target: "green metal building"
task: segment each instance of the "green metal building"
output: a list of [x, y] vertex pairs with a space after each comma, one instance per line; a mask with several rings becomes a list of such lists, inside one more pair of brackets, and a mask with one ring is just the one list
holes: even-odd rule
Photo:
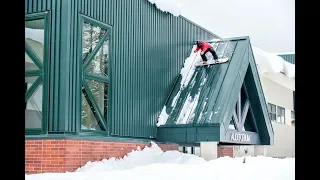
[[295, 64], [295, 53], [289, 53], [285, 54], [278, 54], [278, 56], [282, 57], [284, 60], [292, 64]]
[[[226, 40], [222, 42], [233, 47], [228, 52], [227, 46], [217, 51], [230, 58], [230, 62], [222, 65], [199, 68], [193, 78], [197, 82], [193, 85], [189, 84], [187, 88], [182, 90], [177, 105], [171, 109], [169, 119], [165, 125], [157, 127], [156, 123], [164, 104], [170, 103], [175, 94], [181, 90], [176, 85], [179, 80], [179, 74], [185, 60], [190, 54], [193, 44], [197, 40], [204, 40], [221, 39], [216, 35], [190, 21], [183, 17], [175, 17], [170, 14], [162, 12], [146, 0], [25, 0], [25, 28], [26, 32], [25, 47], [25, 66], [26, 138], [99, 137], [119, 137], [152, 139], [167, 142], [182, 143], [212, 140], [226, 142], [231, 134], [226, 133], [228, 125], [232, 118], [237, 119], [237, 127], [253, 128], [252, 140], [245, 143], [258, 144], [272, 144], [272, 128], [267, 115], [267, 109], [252, 52], [250, 43], [247, 37]], [[201, 101], [196, 108], [196, 116], [181, 128], [176, 122], [180, 110], [184, 103], [188, 93], [192, 96], [200, 89], [204, 93], [199, 96]], [[240, 96], [243, 100], [240, 104], [250, 113], [247, 117], [249, 124], [239, 120], [241, 111], [233, 111]], [[200, 79], [208, 76], [208, 81], [200, 86]], [[209, 118], [209, 114], [218, 110], [222, 112]], [[202, 112], [205, 116], [199, 117]]]
[[[25, 71], [26, 89], [25, 101], [26, 105], [26, 135], [75, 134], [97, 134], [103, 136], [132, 137], [137, 138], [156, 138], [156, 124], [157, 118], [183, 64], [184, 59], [188, 56], [193, 43], [199, 39], [208, 40], [219, 37], [203, 28], [182, 17], [175, 17], [159, 10], [153, 5], [145, 0], [25, 0], [26, 54], [26, 67]], [[32, 103], [36, 98], [40, 103]]]

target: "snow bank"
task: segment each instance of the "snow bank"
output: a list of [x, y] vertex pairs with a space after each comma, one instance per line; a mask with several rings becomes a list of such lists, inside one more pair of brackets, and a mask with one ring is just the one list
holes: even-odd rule
[[25, 28], [25, 38], [33, 40], [38, 42], [42, 44], [43, 46], [44, 42], [44, 30], [42, 29], [37, 29]]
[[142, 151], [139, 146], [136, 151], [133, 151], [129, 153], [121, 159], [112, 158], [108, 159], [105, 159], [101, 161], [93, 162], [87, 162], [84, 166], [77, 169], [76, 172], [81, 172], [102, 171], [107, 171], [118, 170], [131, 169], [135, 167], [149, 165], [155, 163], [163, 163], [186, 164], [200, 164], [206, 162], [204, 159], [196, 156], [181, 153], [177, 151], [171, 151], [163, 152], [158, 146], [158, 145], [152, 142], [150, 147], [145, 147]]
[[246, 163], [243, 163], [243, 157], [236, 158], [224, 157], [209, 161], [206, 161], [201, 158], [194, 155], [185, 154], [175, 151], [162, 152], [158, 146], [153, 143], [151, 147], [131, 152], [124, 159], [112, 159], [95, 162], [89, 162], [84, 166], [74, 172], [60, 173], [45, 173], [41, 174], [25, 175], [25, 180], [103, 180], [107, 179], [126, 180], [130, 179], [131, 180], [174, 180], [176, 179], [191, 180], [199, 179], [204, 180], [228, 180], [232, 179], [243, 180], [295, 180], [295, 158], [279, 159], [261, 156], [255, 157], [246, 156]]
[[283, 73], [287, 76], [291, 78], [295, 78], [295, 65], [290, 63], [286, 61], [281, 57], [275, 54], [266, 52], [261, 49], [256, 47], [252, 47], [253, 51], [253, 52], [257, 66], [260, 73], [264, 73], [267, 72], [275, 74], [279, 73]]
[[181, 14], [182, 4], [180, 0], [148, 0], [150, 3], [155, 4], [157, 8], [164, 12], [168, 12], [174, 15], [175, 16], [179, 16]]

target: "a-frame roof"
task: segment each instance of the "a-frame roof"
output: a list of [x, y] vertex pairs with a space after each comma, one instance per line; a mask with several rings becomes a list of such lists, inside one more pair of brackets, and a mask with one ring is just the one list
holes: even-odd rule
[[[217, 55], [221, 57], [228, 57], [229, 61], [223, 64], [207, 66], [189, 70], [189, 74], [190, 78], [184, 78], [180, 77], [174, 87], [165, 105], [164, 110], [166, 115], [165, 121], [159, 126], [157, 136], [158, 140], [182, 143], [194, 143], [204, 141], [216, 141], [232, 143], [249, 144], [263, 144], [268, 145], [273, 144], [273, 129], [268, 114], [267, 106], [263, 92], [252, 50], [249, 37], [239, 37], [212, 42], [210, 42], [216, 49]], [[235, 129], [230, 128], [230, 124], [235, 124]], [[197, 57], [189, 57], [196, 61]]]

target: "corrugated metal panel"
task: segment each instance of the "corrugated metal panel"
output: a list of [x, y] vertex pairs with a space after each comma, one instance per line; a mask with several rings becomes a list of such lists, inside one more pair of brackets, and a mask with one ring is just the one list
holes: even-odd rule
[[[108, 24], [112, 26], [112, 36], [110, 40], [112, 56], [110, 60], [111, 79], [110, 84], [111, 91], [108, 122], [111, 124], [111, 135], [138, 137], [155, 137], [156, 133], [156, 120], [176, 78], [190, 50], [190, 45], [195, 41], [199, 39], [210, 39], [217, 38], [211, 33], [191, 23], [184, 18], [177, 18], [167, 13], [164, 13], [146, 0], [83, 0], [71, 0], [75, 4], [80, 4], [78, 12]], [[74, 49], [75, 44], [71, 44], [71, 49]], [[76, 33], [77, 26], [72, 27]], [[73, 18], [79, 17], [73, 14]]]
[[168, 13], [164, 13], [146, 0], [69, 0], [65, 1], [59, 0], [25, 0], [25, 13], [28, 14], [51, 10], [51, 43], [50, 80], [49, 132], [80, 132], [81, 92], [81, 66], [82, 60], [79, 56], [82, 50], [78, 48], [81, 40], [78, 35], [80, 13], [112, 26], [112, 33], [110, 41], [110, 86], [108, 122], [112, 135], [149, 138], [156, 136], [156, 120], [167, 97], [186, 58], [190, 52], [190, 47], [193, 42], [200, 39], [209, 40], [217, 37], [213, 34], [182, 17], [177, 18]]
[[290, 63], [295, 64], [295, 54], [279, 54], [278, 56], [282, 57], [283, 59]]

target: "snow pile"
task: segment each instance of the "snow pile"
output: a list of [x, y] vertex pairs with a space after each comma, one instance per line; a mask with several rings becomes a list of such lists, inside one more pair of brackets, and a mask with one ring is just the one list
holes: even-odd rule
[[281, 57], [275, 54], [264, 51], [263, 50], [256, 47], [252, 47], [253, 51], [253, 52], [257, 66], [260, 73], [264, 73], [267, 72], [275, 74], [279, 73], [283, 73], [287, 76], [291, 78], [295, 78], [295, 65], [290, 63], [286, 61]]
[[168, 12], [174, 15], [175, 16], [179, 16], [181, 14], [182, 4], [180, 1], [181, 0], [148, 0], [150, 3], [155, 4], [157, 8], [164, 12]]
[[170, 151], [164, 152], [159, 148], [157, 144], [151, 142], [151, 147], [145, 147], [142, 151], [138, 145], [136, 152], [135, 150], [129, 153], [121, 159], [112, 158], [108, 159], [104, 159], [101, 161], [94, 162], [88, 161], [84, 166], [77, 169], [76, 172], [81, 172], [102, 171], [107, 171], [118, 170], [131, 169], [135, 167], [149, 165], [155, 163], [163, 163], [186, 164], [200, 164], [206, 162], [203, 158], [196, 156], [181, 153], [177, 151]]
[[25, 37], [26, 39], [30, 39], [38, 42], [42, 44], [43, 46], [44, 42], [44, 30], [42, 29], [37, 29], [25, 28]]
[[196, 179], [207, 180], [228, 180], [232, 179], [243, 180], [295, 180], [295, 158], [279, 159], [261, 156], [255, 157], [246, 156], [246, 163], [243, 163], [243, 157], [234, 158], [226, 157], [219, 158], [215, 160], [207, 161], [194, 155], [183, 154], [177, 151], [162, 152], [157, 145], [152, 144], [152, 146], [141, 151], [139, 150], [129, 153], [127, 157], [117, 160], [113, 159], [105, 160], [98, 162], [91, 162], [80, 168], [76, 172], [58, 173], [45, 173], [41, 174], [25, 175], [25, 180], [104, 180], [108, 179], [125, 180], [165, 180], [173, 180], [177, 179], [192, 180]]

